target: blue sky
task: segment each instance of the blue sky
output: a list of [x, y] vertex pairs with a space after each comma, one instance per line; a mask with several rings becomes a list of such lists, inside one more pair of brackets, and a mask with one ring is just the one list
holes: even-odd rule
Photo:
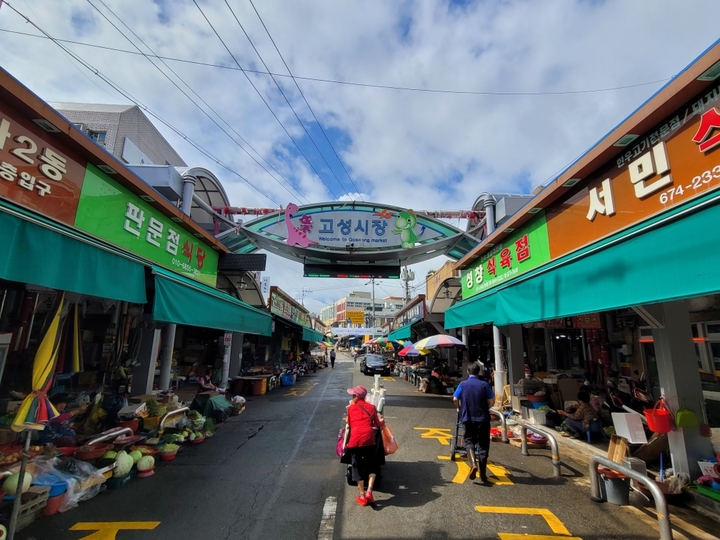
[[[578, 0], [410, 2], [331, 0], [259, 0], [198, 1], [136, 0], [11, 0], [0, 8], [0, 47], [3, 67], [45, 100], [129, 104], [127, 93], [177, 129], [181, 134], [153, 121], [189, 165], [207, 167], [222, 180], [233, 205], [272, 207], [340, 199], [359, 199], [420, 209], [467, 209], [480, 192], [527, 193], [552, 179], [717, 39], [717, 30], [705, 21], [720, 19], [720, 3], [697, 0], [632, 0], [582, 1]], [[363, 281], [304, 280], [300, 265], [270, 256], [266, 276], [298, 299], [305, 288], [305, 304], [313, 310], [356, 289], [369, 290]], [[28, 37], [17, 32], [42, 35], [11, 8], [15, 9], [60, 41], [75, 54], [122, 89], [117, 91], [48, 39]], [[441, 267], [443, 258], [416, 267], [413, 293], [424, 293], [424, 277], [428, 269]], [[383, 281], [375, 294], [401, 294], [401, 282]], [[239, 70], [264, 71], [267, 64], [293, 108], [289, 107], [270, 75]], [[185, 137], [205, 149], [212, 157], [201, 154]]]

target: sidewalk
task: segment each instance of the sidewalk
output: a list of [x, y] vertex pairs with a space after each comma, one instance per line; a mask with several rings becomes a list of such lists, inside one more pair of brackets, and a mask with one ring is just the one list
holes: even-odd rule
[[[698, 500], [690, 494], [683, 494], [681, 502], [668, 501], [670, 516], [674, 539], [718, 540], [720, 531], [720, 503], [704, 497]], [[554, 435], [557, 440], [561, 463], [568, 458], [585, 466], [583, 478], [577, 481], [587, 483], [589, 496], [589, 467], [591, 459], [596, 455], [607, 457], [608, 442], [596, 442], [589, 445], [586, 441], [563, 437], [557, 432], [551, 428], [539, 426]], [[649, 526], [657, 530], [657, 520], [654, 503], [639, 492], [633, 491], [630, 498], [631, 505], [623, 507], [635, 515]]]

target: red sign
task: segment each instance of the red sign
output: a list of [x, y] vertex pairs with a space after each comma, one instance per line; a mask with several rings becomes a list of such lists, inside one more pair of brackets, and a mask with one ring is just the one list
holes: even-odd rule
[[78, 203], [85, 172], [85, 165], [72, 158], [63, 150], [51, 143], [52, 136], [44, 130], [27, 119], [20, 116], [6, 105], [0, 102], [0, 196], [39, 213], [70, 225], [74, 224]]
[[602, 325], [599, 313], [592, 313], [583, 315], [579, 316], [572, 317], [573, 328], [598, 329], [602, 328]]

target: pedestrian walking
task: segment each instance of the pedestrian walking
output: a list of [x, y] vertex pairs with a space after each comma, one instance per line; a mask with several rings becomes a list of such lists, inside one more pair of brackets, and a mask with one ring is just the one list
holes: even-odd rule
[[461, 382], [453, 395], [453, 400], [460, 413], [460, 420], [464, 426], [464, 440], [467, 456], [470, 462], [470, 472], [468, 476], [471, 480], [475, 479], [479, 470], [482, 483], [488, 482], [487, 475], [487, 463], [490, 444], [490, 417], [489, 410], [494, 404], [494, 393], [492, 387], [482, 378], [485, 372], [484, 367], [479, 361], [468, 366], [468, 379]]
[[353, 396], [347, 408], [347, 423], [350, 433], [346, 448], [351, 454], [352, 479], [356, 482], [360, 493], [355, 499], [360, 506], [374, 505], [375, 501], [372, 494], [373, 487], [378, 471], [377, 449], [375, 435], [375, 429], [382, 429], [384, 422], [379, 416], [374, 405], [365, 401], [367, 390], [364, 386], [359, 385], [346, 391]]
[[335, 348], [330, 351], [330, 356], [331, 368], [335, 368], [334, 367], [336, 356]]

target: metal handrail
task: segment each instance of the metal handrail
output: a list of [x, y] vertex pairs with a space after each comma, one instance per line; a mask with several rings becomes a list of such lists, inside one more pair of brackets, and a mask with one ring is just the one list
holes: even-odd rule
[[527, 433], [528, 430], [547, 438], [550, 442], [551, 448], [551, 459], [555, 476], [557, 477], [561, 475], [560, 466], [561, 465], [558, 446], [555, 438], [552, 434], [533, 425], [525, 424], [521, 424], [521, 454], [524, 456], [528, 456]]
[[499, 418], [502, 424], [501, 433], [502, 431], [502, 443], [509, 443], [509, 440], [507, 432], [507, 424], [506, 419], [503, 413], [497, 409], [491, 408], [489, 412], [491, 416], [495, 416]]
[[158, 432], [159, 434], [163, 432], [164, 425], [168, 418], [172, 416], [179, 415], [177, 414], [190, 411], [189, 407], [182, 407], [172, 411], [168, 411], [161, 419], [158, 425]]
[[128, 434], [131, 436], [134, 434], [131, 428], [127, 427], [99, 434], [97, 437], [91, 439], [84, 444], [90, 445], [112, 439], [116, 438], [122, 434]]
[[602, 502], [599, 483], [599, 478], [598, 465], [602, 465], [607, 468], [626, 476], [646, 486], [650, 492], [655, 502], [660, 534], [660, 540], [672, 540], [673, 536], [669, 516], [668, 506], [664, 495], [655, 481], [640, 473], [632, 469], [619, 464], [603, 456], [595, 456], [590, 460], [589, 470], [591, 485], [591, 495], [590, 499], [595, 502]]

